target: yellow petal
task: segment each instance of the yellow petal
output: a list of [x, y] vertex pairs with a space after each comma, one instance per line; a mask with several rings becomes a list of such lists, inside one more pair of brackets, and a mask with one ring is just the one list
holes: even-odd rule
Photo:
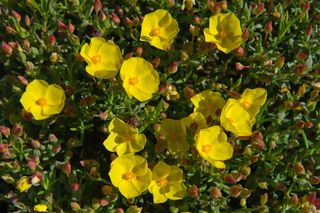
[[90, 48], [88, 52], [88, 56], [91, 58], [96, 55], [99, 51], [100, 48], [106, 43], [105, 39], [104, 39], [100, 37], [93, 37], [92, 39], [91, 37], [90, 44]]
[[119, 186], [119, 190], [122, 195], [128, 199], [131, 199], [136, 197], [140, 195], [143, 191], [138, 191], [133, 184], [132, 181], [126, 181], [124, 180], [120, 182]]
[[38, 99], [44, 97], [44, 96], [46, 92], [47, 87], [49, 86], [47, 82], [43, 80], [38, 80], [36, 79], [27, 85], [26, 90], [26, 91], [32, 98], [37, 100]]
[[[44, 98], [47, 102], [48, 105], [57, 107], [56, 108], [56, 110], [53, 114], [59, 113], [61, 112], [64, 105], [65, 99], [66, 98], [64, 90], [58, 85], [54, 84], [51, 84], [53, 85], [48, 86]], [[43, 112], [46, 114], [49, 114], [45, 112]]]
[[183, 198], [185, 194], [186, 190], [186, 186], [185, 188], [184, 184], [180, 183], [175, 183], [177, 184], [172, 184], [171, 183], [169, 192], [165, 194], [166, 196], [167, 197], [172, 200], [179, 200]]
[[47, 212], [47, 207], [48, 209], [47, 205], [43, 204], [38, 204], [36, 205], [35, 205], [33, 210], [37, 212]]

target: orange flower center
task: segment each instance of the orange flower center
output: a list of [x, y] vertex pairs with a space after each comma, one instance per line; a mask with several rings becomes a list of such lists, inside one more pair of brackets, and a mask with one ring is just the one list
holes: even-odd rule
[[139, 81], [140, 80], [136, 77], [133, 77], [129, 78], [129, 84], [132, 86], [136, 85]]
[[246, 109], [249, 109], [251, 107], [251, 103], [248, 101], [243, 101], [245, 102], [241, 103], [241, 106]]
[[100, 55], [96, 55], [91, 58], [91, 59], [94, 64], [96, 64], [100, 62], [101, 60], [101, 56]]
[[212, 145], [208, 144], [209, 145], [203, 145], [202, 147], [202, 151], [206, 153], [210, 152], [212, 149]]
[[126, 172], [126, 173], [122, 175], [122, 179], [126, 180], [130, 180], [136, 177], [135, 176], [132, 172]]
[[163, 187], [163, 186], [167, 185], [168, 182], [166, 178], [164, 177], [160, 177], [156, 182], [159, 187]]
[[151, 35], [152, 36], [158, 36], [160, 33], [160, 28], [154, 28], [153, 30], [152, 28]]
[[47, 100], [45, 98], [41, 98], [37, 100], [36, 103], [38, 105], [42, 107], [46, 105], [47, 105]]
[[229, 33], [230, 32], [228, 32], [224, 30], [220, 32], [220, 36], [223, 38], [224, 38], [228, 37]]

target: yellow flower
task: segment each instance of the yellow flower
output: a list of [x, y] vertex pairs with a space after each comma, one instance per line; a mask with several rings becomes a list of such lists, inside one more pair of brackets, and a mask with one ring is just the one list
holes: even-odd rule
[[227, 102], [222, 111], [220, 118], [221, 126], [227, 130], [239, 136], [248, 136], [252, 135], [252, 124], [250, 120], [250, 115], [239, 103], [236, 99], [234, 99], [230, 98]]
[[243, 108], [249, 113], [251, 118], [251, 121], [254, 125], [255, 121], [255, 117], [258, 113], [261, 107], [266, 101], [267, 97], [267, 93], [266, 89], [262, 88], [257, 88], [253, 89], [245, 89], [245, 90], [238, 101]]
[[194, 130], [196, 132], [198, 132], [200, 129], [207, 128], [207, 125], [206, 120], [202, 113], [198, 112], [194, 112], [189, 115], [188, 116], [181, 119], [182, 124], [186, 127], [184, 128], [190, 128]]
[[87, 73], [95, 77], [104, 79], [108, 79], [114, 77], [118, 72], [120, 68], [122, 60], [122, 56], [119, 47], [115, 44], [111, 42], [106, 42], [105, 39], [98, 37], [92, 37], [90, 43], [91, 44], [85, 44], [82, 46], [80, 54], [83, 58], [88, 64], [86, 68]]
[[138, 57], [133, 57], [123, 62], [123, 65], [121, 66], [120, 75], [123, 82], [123, 86], [127, 93], [130, 98], [133, 96], [137, 99], [142, 102], [148, 100], [152, 98], [152, 94], [158, 91], [158, 88], [160, 83], [159, 78], [159, 74], [153, 68], [152, 64], [142, 58]]
[[220, 93], [218, 92], [214, 92], [210, 90], [205, 90], [201, 92], [192, 97], [191, 100], [195, 107], [194, 108], [194, 112], [199, 112], [203, 114], [206, 119], [209, 115], [213, 119], [218, 119], [222, 109], [225, 104], [225, 100], [222, 98]]
[[186, 189], [185, 185], [182, 183], [183, 177], [183, 172], [179, 167], [175, 166], [171, 166], [162, 161], [161, 161], [156, 164], [152, 171], [152, 181], [148, 188], [149, 192], [153, 194], [153, 202], [156, 203], [163, 203], [167, 201], [167, 199], [176, 200], [182, 199], [184, 196]]
[[34, 206], [34, 211], [39, 212], [47, 212], [47, 205], [43, 204], [38, 204]]
[[114, 118], [110, 123], [108, 128], [110, 133], [110, 134], [103, 144], [107, 150], [113, 152], [117, 152], [118, 156], [126, 155], [141, 151], [144, 147], [146, 143], [146, 138], [144, 134], [139, 134], [138, 129], [130, 126], [121, 120], [117, 118]]
[[174, 38], [175, 38], [179, 31], [179, 27], [177, 22], [176, 20], [172, 18], [171, 14], [167, 11], [162, 9], [159, 9], [155, 11], [146, 15], [145, 16], [142, 23], [141, 32], [141, 36], [140, 40], [149, 42], [150, 44], [151, 45], [159, 49], [164, 50], [168, 50], [173, 42]]
[[188, 151], [190, 147], [187, 141], [186, 134], [186, 128], [183, 124], [181, 120], [165, 119], [164, 119], [161, 126], [160, 133], [164, 135], [166, 144], [169, 150], [172, 154], [177, 154], [179, 153]]
[[45, 119], [53, 115], [61, 112], [64, 106], [65, 102], [65, 94], [63, 89], [58, 85], [54, 84], [48, 85], [47, 81], [41, 80], [36, 79], [27, 85], [26, 90], [21, 97], [20, 101], [26, 111], [31, 113], [36, 120], [40, 120]]
[[227, 142], [227, 137], [226, 135], [220, 127], [221, 126], [212, 126], [212, 127], [205, 129], [200, 130], [198, 134], [195, 137], [196, 144], [196, 148], [199, 152], [200, 156], [209, 162], [214, 166], [218, 168], [225, 168], [225, 165], [223, 161], [227, 160], [231, 158], [233, 153], [233, 148], [231, 144]]
[[18, 181], [16, 187], [20, 192], [23, 192], [28, 190], [32, 185], [30, 182], [28, 177], [26, 176], [22, 176]]
[[215, 15], [210, 17], [209, 24], [209, 28], [204, 29], [204, 33], [205, 39], [206, 42], [210, 42], [216, 44], [218, 49], [226, 54], [240, 46], [242, 42], [242, 32], [239, 19], [231, 12], [227, 13], [219, 13]]
[[152, 173], [148, 166], [147, 161], [143, 157], [134, 155], [124, 156], [118, 157], [114, 160], [113, 160], [111, 164], [111, 168], [109, 174], [112, 184], [116, 187], [118, 187], [121, 194], [128, 199], [134, 198], [138, 196], [148, 189], [148, 187], [152, 179]]

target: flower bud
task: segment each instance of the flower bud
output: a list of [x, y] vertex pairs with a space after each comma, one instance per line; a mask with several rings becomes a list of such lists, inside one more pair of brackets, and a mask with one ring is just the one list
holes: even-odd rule
[[54, 154], [55, 153], [56, 154], [60, 152], [61, 150], [61, 145], [57, 145], [55, 146], [54, 146], [52, 150]]
[[54, 52], [52, 54], [51, 52], [50, 59], [50, 60], [53, 64], [58, 62], [60, 57], [59, 57], [58, 53]]
[[31, 176], [31, 184], [36, 186], [39, 185], [39, 184], [42, 180], [43, 176], [41, 175], [43, 174], [37, 171]]
[[32, 143], [32, 145], [35, 149], [39, 149], [41, 145], [40, 141], [36, 140], [32, 140], [31, 145]]
[[252, 190], [246, 189], [248, 188], [243, 188], [243, 190], [241, 192], [240, 196], [241, 198], [245, 198], [245, 199], [251, 196]]
[[246, 166], [242, 166], [240, 169], [241, 174], [245, 176], [246, 177], [250, 175], [251, 171], [250, 167]]
[[169, 74], [173, 74], [177, 72], [178, 70], [178, 62], [173, 62], [169, 65], [168, 72]]
[[107, 199], [103, 198], [100, 200], [100, 205], [103, 207], [107, 206], [109, 203], [109, 201]]
[[276, 59], [275, 63], [274, 63], [277, 68], [281, 68], [283, 66], [285, 59], [285, 57], [284, 56], [280, 56], [280, 57]]
[[297, 195], [298, 194], [293, 193], [290, 199], [291, 204], [294, 206], [298, 205], [299, 201], [299, 199]]
[[37, 163], [35, 159], [31, 158], [29, 158], [27, 164], [28, 162], [28, 166], [31, 170], [35, 171], [36, 169], [36, 167]]
[[117, 13], [121, 18], [124, 14], [124, 12], [122, 8], [118, 5], [116, 5], [116, 11]]
[[70, 175], [72, 167], [71, 169], [71, 165], [70, 162], [68, 162], [64, 164], [63, 168], [63, 172], [68, 176]]
[[238, 173], [232, 173], [228, 174], [224, 176], [224, 180], [228, 183], [235, 183], [241, 180], [242, 176], [242, 174]]
[[107, 17], [103, 10], [102, 9], [99, 13], [99, 19], [100, 21], [104, 21], [108, 18]]
[[304, 167], [301, 162], [297, 162], [294, 167], [293, 170], [295, 173], [301, 174], [305, 174], [305, 170]]
[[13, 34], [17, 31], [15, 29], [10, 26], [5, 26], [5, 29], [8, 34]]
[[220, 2], [220, 6], [222, 11], [226, 11], [228, 9], [228, 5], [227, 1], [223, 0], [225, 1], [220, 1], [219, 4]]
[[101, 188], [101, 189], [103, 193], [103, 194], [107, 195], [111, 195], [113, 191], [113, 186], [107, 185], [106, 185]]
[[27, 14], [24, 19], [25, 25], [29, 27], [31, 26], [31, 20], [29, 16]]
[[68, 28], [67, 27], [62, 21], [58, 20], [57, 25], [58, 23], [58, 29], [61, 31], [67, 31]]
[[77, 192], [78, 191], [80, 186], [79, 183], [75, 183], [77, 182], [71, 184], [71, 188], [73, 192]]
[[102, 8], [102, 5], [101, 0], [95, 0], [94, 5], [94, 9], [97, 14]]
[[310, 121], [306, 121], [305, 123], [305, 127], [309, 129], [313, 127], [313, 123]]
[[263, 181], [265, 182], [258, 182], [258, 184], [259, 188], [264, 189], [268, 189], [268, 185], [267, 182]]
[[75, 29], [75, 26], [73, 24], [69, 23], [68, 26], [68, 30], [72, 35]]
[[249, 39], [249, 32], [248, 28], [244, 28], [242, 34], [242, 38], [245, 42], [246, 41]]
[[77, 202], [72, 202], [71, 201], [70, 206], [73, 211], [78, 211], [82, 208], [81, 207]]
[[310, 36], [311, 38], [313, 31], [312, 25], [309, 25], [307, 29], [306, 34], [309, 38]]
[[295, 68], [295, 73], [301, 75], [302, 75], [307, 68], [308, 67], [304, 64], [298, 64]]
[[131, 28], [133, 25], [133, 23], [129, 17], [125, 17], [125, 25], [129, 28]]
[[271, 33], [273, 29], [272, 22], [273, 21], [270, 21], [266, 23], [264, 27], [264, 30], [266, 34], [267, 34]]
[[8, 137], [10, 134], [10, 128], [9, 128], [5, 126], [0, 126], [0, 133], [6, 137]]
[[119, 17], [116, 13], [112, 12], [111, 14], [111, 18], [114, 24], [119, 25], [121, 21]]
[[188, 193], [190, 197], [192, 197], [196, 198], [200, 196], [200, 192], [198, 187], [196, 185], [192, 185], [189, 189], [188, 187]]
[[16, 22], [20, 22], [21, 20], [21, 15], [17, 12], [13, 10], [11, 13], [13, 17], [18, 21]]
[[23, 126], [22, 128], [21, 124], [17, 123], [15, 123], [11, 130], [11, 133], [16, 136], [21, 137], [23, 134]]
[[181, 56], [180, 57], [182, 61], [184, 61], [188, 60], [189, 56], [187, 53], [188, 52], [182, 51], [181, 52]]
[[240, 205], [243, 207], [247, 206], [246, 205], [246, 199], [242, 198], [240, 200]]
[[13, 50], [11, 46], [7, 43], [6, 42], [2, 42], [1, 47], [4, 53], [8, 55], [12, 55]]
[[238, 61], [235, 65], [235, 69], [238, 71], [240, 71], [244, 69], [248, 69], [251, 67], [249, 66], [245, 66], [243, 65], [239, 62]]
[[117, 208], [115, 212], [116, 213], [124, 213], [124, 210], [121, 208]]
[[263, 13], [265, 9], [265, 7], [264, 3], [261, 3], [257, 9], [256, 11], [256, 15], [259, 15]]
[[303, 129], [305, 124], [305, 122], [301, 120], [296, 123], [296, 128], [299, 129]]
[[264, 194], [260, 196], [260, 203], [261, 205], [265, 205], [267, 203], [268, 199], [268, 195], [269, 194], [265, 193]]
[[49, 45], [52, 46], [55, 44], [56, 40], [55, 36], [53, 35], [55, 34], [50, 34], [48, 41]]
[[140, 24], [140, 20], [138, 16], [134, 17], [134, 18], [132, 22], [135, 27], [136, 27]]
[[303, 12], [308, 12], [310, 9], [310, 1], [306, 0], [308, 1], [306, 2], [303, 1], [301, 4], [301, 8]]
[[244, 49], [241, 47], [239, 47], [233, 51], [234, 54], [239, 57], [243, 57], [244, 55]]
[[201, 24], [201, 18], [199, 16], [195, 16], [194, 19], [193, 19], [195, 24]]
[[24, 39], [22, 44], [23, 48], [28, 50], [30, 47], [30, 42], [26, 39]]
[[221, 190], [217, 187], [213, 187], [210, 192], [210, 197], [214, 199], [217, 199], [222, 197], [222, 195]]
[[153, 59], [152, 62], [153, 68], [155, 69], [159, 66], [161, 61], [160, 57], [157, 57]]
[[143, 52], [143, 48], [142, 47], [138, 47], [134, 49], [136, 50], [134, 52], [136, 56], [141, 56]]
[[235, 198], [239, 196], [241, 193], [241, 192], [243, 189], [242, 185], [238, 184], [233, 186], [230, 188], [230, 195]]

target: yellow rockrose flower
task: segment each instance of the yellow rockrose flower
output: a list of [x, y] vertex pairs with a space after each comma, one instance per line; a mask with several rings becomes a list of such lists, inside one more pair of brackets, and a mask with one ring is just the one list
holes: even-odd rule
[[188, 116], [181, 119], [182, 124], [187, 128], [191, 128], [192, 129], [196, 132], [198, 132], [200, 129], [207, 128], [207, 125], [206, 120], [202, 113], [198, 112], [194, 112], [189, 115]]
[[238, 101], [243, 108], [250, 114], [251, 119], [251, 123], [255, 124], [255, 117], [258, 113], [259, 112], [261, 107], [266, 101], [267, 97], [267, 93], [266, 89], [262, 88], [257, 88], [253, 89], [245, 89], [245, 90]]
[[17, 181], [16, 188], [21, 192], [23, 192], [28, 190], [32, 185], [29, 180], [29, 177], [25, 176], [23, 176]]
[[168, 149], [172, 154], [177, 154], [183, 152], [185, 152], [189, 150], [190, 146], [187, 141], [186, 128], [186, 127], [182, 122], [181, 120], [165, 119], [164, 119], [161, 126], [160, 130], [160, 134], [163, 134], [165, 137], [165, 142]]
[[55, 114], [59, 114], [62, 110], [64, 106], [65, 102], [65, 93], [63, 89], [59, 85], [53, 84], [49, 85], [46, 81], [36, 79], [27, 85], [26, 90], [21, 97], [20, 101], [26, 111], [31, 113], [36, 120], [42, 120], [47, 118]]
[[171, 14], [167, 11], [162, 9], [159, 9], [155, 11], [144, 16], [141, 29], [141, 35], [140, 40], [149, 42], [150, 44], [151, 45], [159, 49], [164, 50], [168, 50], [173, 42], [174, 38], [175, 38], [179, 31], [179, 27], [177, 22], [176, 20], [172, 18]]
[[241, 106], [239, 102], [235, 99], [230, 98], [227, 102], [225, 106], [223, 107], [220, 118], [221, 126], [228, 131], [232, 132], [238, 136], [251, 136], [252, 134], [252, 124], [250, 120], [250, 114]]
[[118, 156], [126, 155], [141, 151], [144, 147], [146, 143], [146, 136], [143, 134], [139, 134], [138, 129], [130, 126], [121, 120], [117, 118], [114, 118], [110, 123], [108, 128], [110, 133], [110, 134], [104, 142], [103, 144], [108, 151], [113, 152], [117, 152]]
[[191, 98], [191, 100], [195, 107], [194, 108], [194, 112], [199, 112], [203, 114], [206, 119], [210, 115], [213, 120], [218, 119], [220, 115], [222, 109], [225, 104], [225, 100], [224, 100], [219, 92], [214, 92], [210, 90], [205, 90], [195, 95]]
[[163, 203], [167, 201], [169, 199], [174, 200], [178, 200], [183, 198], [186, 191], [186, 186], [182, 183], [183, 179], [183, 172], [179, 167], [175, 166], [171, 166], [162, 161], [159, 161], [155, 166], [152, 171], [152, 181], [148, 188], [149, 192], [153, 194], [153, 202], [156, 203]]
[[34, 211], [37, 212], [47, 212], [47, 207], [48, 209], [47, 205], [43, 204], [38, 204], [34, 206]]
[[90, 44], [85, 44], [82, 46], [80, 54], [87, 63], [86, 70], [88, 74], [95, 77], [104, 79], [108, 79], [114, 77], [118, 72], [120, 68], [122, 60], [122, 55], [120, 50], [118, 46], [111, 42], [106, 42], [105, 39], [98, 37], [94, 37], [90, 39]]
[[159, 78], [159, 74], [153, 68], [152, 64], [142, 58], [138, 57], [133, 57], [124, 61], [121, 67], [120, 76], [123, 82], [123, 86], [130, 99], [132, 96], [142, 102], [148, 100], [152, 98], [153, 93], [157, 92], [160, 83]]
[[209, 28], [205, 28], [204, 31], [205, 41], [208, 42], [216, 44], [218, 49], [223, 52], [227, 54], [231, 51], [237, 48], [241, 45], [242, 41], [242, 30], [241, 28], [239, 19], [236, 17], [234, 13], [230, 12], [228, 13], [218, 13], [210, 17], [209, 24]]
[[227, 142], [227, 137], [226, 135], [220, 127], [221, 126], [212, 126], [212, 127], [205, 129], [201, 129], [197, 135], [195, 136], [196, 148], [199, 152], [200, 156], [209, 162], [214, 166], [218, 168], [225, 168], [225, 165], [223, 161], [227, 160], [231, 158], [233, 153], [233, 148], [231, 144]]
[[148, 189], [148, 187], [152, 179], [152, 173], [148, 166], [147, 160], [140, 156], [133, 155], [124, 156], [118, 157], [114, 160], [113, 160], [111, 164], [111, 168], [109, 174], [112, 184], [116, 187], [118, 187], [121, 194], [128, 199], [134, 198], [138, 196]]

